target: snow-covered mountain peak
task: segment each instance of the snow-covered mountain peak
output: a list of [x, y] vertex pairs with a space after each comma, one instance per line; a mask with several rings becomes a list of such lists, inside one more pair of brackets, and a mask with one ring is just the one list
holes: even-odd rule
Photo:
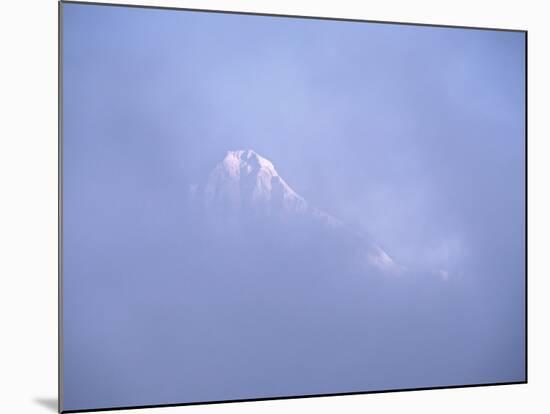
[[279, 175], [272, 162], [252, 150], [247, 150], [240, 150], [228, 151], [223, 159], [211, 173], [204, 190], [206, 202], [210, 204], [220, 202], [231, 205], [235, 207], [260, 206], [269, 213], [281, 210], [288, 212], [306, 212], [307, 204], [304, 199], [295, 192]]

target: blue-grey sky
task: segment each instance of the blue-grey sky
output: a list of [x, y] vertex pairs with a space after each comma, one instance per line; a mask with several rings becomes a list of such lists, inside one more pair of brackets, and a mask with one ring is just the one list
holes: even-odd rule
[[[179, 402], [522, 380], [524, 343], [524, 52], [524, 33], [473, 30], [64, 4], [63, 42], [65, 399], [66, 409]], [[209, 311], [185, 313], [180, 309], [191, 305], [174, 292], [182, 289], [200, 305], [201, 293], [210, 292], [195, 275], [208, 271], [186, 258], [206, 254], [194, 240], [186, 204], [189, 186], [203, 181], [228, 150], [252, 148], [272, 162], [291, 187], [309, 202], [374, 237], [398, 262], [420, 274], [419, 281], [390, 282], [377, 297], [370, 284], [363, 298], [354, 288], [355, 326], [391, 304], [418, 309], [418, 323], [413, 330], [394, 313], [370, 330], [349, 332], [341, 337], [377, 347], [353, 348], [344, 340], [309, 351], [308, 374], [294, 372], [279, 361], [292, 359], [286, 354], [245, 357], [264, 340], [243, 339], [246, 333], [285, 325], [275, 316], [255, 328], [236, 318], [232, 332], [216, 324], [216, 312], [246, 312], [249, 298], [225, 304], [220, 292]], [[353, 302], [319, 289], [331, 306], [324, 317], [336, 320]], [[347, 352], [351, 359], [320, 375], [319, 364]], [[276, 361], [264, 378], [256, 368], [271, 357]], [[285, 349], [288, 338], [279, 336], [270, 341], [274, 349]], [[410, 345], [384, 356], [395, 340]], [[184, 337], [186, 332], [212, 339], [212, 343]], [[377, 367], [361, 372], [361, 356]], [[305, 348], [308, 329], [301, 328]], [[227, 377], [229, 372], [239, 372], [238, 379]], [[209, 323], [217, 329], [205, 334]]]

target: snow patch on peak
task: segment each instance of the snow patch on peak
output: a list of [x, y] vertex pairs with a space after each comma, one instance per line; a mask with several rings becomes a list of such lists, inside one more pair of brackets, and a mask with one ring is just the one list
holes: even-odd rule
[[222, 162], [224, 166], [230, 173], [235, 174], [239, 173], [243, 171], [247, 174], [259, 171], [262, 171], [273, 177], [277, 177], [278, 174], [273, 165], [272, 162], [261, 156], [253, 150], [250, 149], [246, 150], [242, 150], [228, 151], [223, 161]]
[[396, 271], [400, 268], [394, 261], [383, 249], [378, 246], [373, 246], [375, 247], [370, 248], [367, 254], [367, 258], [368, 264], [374, 267], [384, 271]]

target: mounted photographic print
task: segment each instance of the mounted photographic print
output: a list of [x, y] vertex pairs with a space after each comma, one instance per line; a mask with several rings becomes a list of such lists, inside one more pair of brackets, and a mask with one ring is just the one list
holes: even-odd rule
[[526, 383], [526, 31], [521, 31], [179, 9], [61, 2], [60, 7], [60, 407], [63, 412], [471, 386]]

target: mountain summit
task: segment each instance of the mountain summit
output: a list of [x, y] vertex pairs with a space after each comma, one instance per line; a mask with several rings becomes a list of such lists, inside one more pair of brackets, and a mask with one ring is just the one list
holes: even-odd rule
[[283, 211], [289, 213], [305, 213], [308, 208], [306, 201], [292, 189], [278, 173], [271, 162], [254, 151], [250, 150], [244, 150], [228, 151], [224, 159], [212, 171], [204, 188], [204, 195], [207, 206], [216, 203], [222, 203], [234, 207], [251, 207], [260, 208], [270, 212]]

